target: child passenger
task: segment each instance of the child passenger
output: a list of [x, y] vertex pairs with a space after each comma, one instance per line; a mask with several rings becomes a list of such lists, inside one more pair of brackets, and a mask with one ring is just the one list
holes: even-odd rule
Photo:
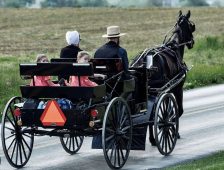
[[[31, 81], [30, 86], [61, 86], [58, 84], [56, 84], [51, 81], [51, 77], [49, 76], [34, 76], [33, 80]], [[44, 63], [49, 62], [49, 61], [46, 55], [44, 54], [38, 54], [36, 60], [37, 63]]]
[[[89, 53], [85, 51], [80, 51], [77, 56], [77, 63], [88, 63], [91, 57]], [[88, 76], [80, 76], [80, 86], [92, 87], [97, 86], [97, 83], [93, 82], [94, 81], [89, 80]], [[69, 86], [79, 86], [79, 80], [78, 76], [70, 76], [69, 81], [69, 83], [65, 82], [66, 85]], [[107, 76], [100, 74], [94, 74], [94, 77], [101, 77], [103, 79]]]

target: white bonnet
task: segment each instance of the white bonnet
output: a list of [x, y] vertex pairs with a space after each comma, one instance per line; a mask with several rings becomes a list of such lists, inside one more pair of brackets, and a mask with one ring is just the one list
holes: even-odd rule
[[76, 31], [67, 31], [66, 36], [66, 40], [68, 44], [69, 45], [73, 44], [74, 45], [78, 45], [80, 41], [80, 37], [78, 32]]

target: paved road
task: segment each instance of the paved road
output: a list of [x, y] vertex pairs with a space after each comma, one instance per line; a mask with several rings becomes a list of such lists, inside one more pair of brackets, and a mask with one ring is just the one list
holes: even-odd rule
[[[220, 150], [224, 150], [224, 85], [220, 85], [216, 86], [197, 89], [188, 91], [184, 93], [184, 105], [185, 111], [184, 115], [180, 120], [180, 130], [181, 138], [177, 143], [175, 149], [171, 155], [167, 157], [161, 156], [156, 147], [151, 147], [147, 141], [146, 150], [144, 151], [131, 151], [130, 154], [129, 159], [123, 169], [137, 170], [136, 169], [141, 170], [155, 168], [160, 168], [172, 165], [181, 162], [193, 159], [207, 155]], [[28, 163], [24, 169], [27, 170], [36, 170], [45, 169], [49, 170], [58, 169], [89, 169], [93, 170], [104, 169], [109, 169], [104, 159], [102, 150], [92, 150], [90, 145], [91, 143], [91, 138], [86, 138], [84, 143], [78, 154], [72, 156], [67, 154], [62, 148], [58, 138], [54, 137], [49, 137], [36, 137], [33, 153]], [[2, 148], [0, 148], [1, 163], [0, 168], [2, 170], [8, 170], [13, 169], [7, 162], [3, 154]]]

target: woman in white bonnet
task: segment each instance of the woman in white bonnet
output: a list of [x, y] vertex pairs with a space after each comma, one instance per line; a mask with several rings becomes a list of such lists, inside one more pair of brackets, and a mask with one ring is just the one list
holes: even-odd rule
[[[83, 51], [79, 48], [80, 38], [80, 33], [79, 35], [78, 31], [67, 31], [66, 34], [66, 39], [68, 46], [65, 47], [61, 49], [60, 56], [60, 58], [72, 58], [76, 59], [78, 54], [78, 52]], [[67, 79], [65, 80], [69, 80], [69, 76], [59, 76], [59, 81], [62, 78]]]
[[60, 56], [60, 58], [77, 58], [77, 55], [79, 51], [83, 51], [79, 48], [80, 38], [80, 33], [79, 35], [78, 31], [68, 31], [66, 34], [66, 39], [68, 46], [65, 47], [61, 49]]

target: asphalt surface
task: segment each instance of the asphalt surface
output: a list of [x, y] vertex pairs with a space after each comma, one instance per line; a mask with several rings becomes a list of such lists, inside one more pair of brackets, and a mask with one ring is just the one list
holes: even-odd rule
[[[180, 130], [181, 139], [178, 140], [175, 148], [171, 155], [166, 157], [160, 154], [156, 147], [152, 147], [148, 141], [146, 143], [146, 151], [131, 151], [128, 160], [123, 168], [124, 169], [137, 170], [135, 169], [141, 170], [158, 168], [162, 168], [183, 162], [194, 159], [197, 159], [224, 149], [224, 84], [215, 86], [196, 89], [184, 92], [184, 108], [185, 112], [180, 121]], [[109, 169], [104, 158], [102, 150], [95, 150], [91, 149], [91, 142], [92, 138], [86, 136], [82, 147], [78, 153], [74, 155], [67, 154], [63, 149], [58, 138], [45, 136], [43, 137], [35, 137], [33, 151], [30, 159], [26, 166], [21, 169], [30, 170], [38, 170], [42, 169], [49, 170], [58, 169], [62, 170], [66, 169], [70, 170], [71, 169], [79, 170], [88, 169], [94, 170], [105, 169], [103, 170]], [[1, 159], [0, 170], [7, 170], [14, 169], [8, 163], [2, 151], [2, 146], [0, 146], [0, 155]]]

